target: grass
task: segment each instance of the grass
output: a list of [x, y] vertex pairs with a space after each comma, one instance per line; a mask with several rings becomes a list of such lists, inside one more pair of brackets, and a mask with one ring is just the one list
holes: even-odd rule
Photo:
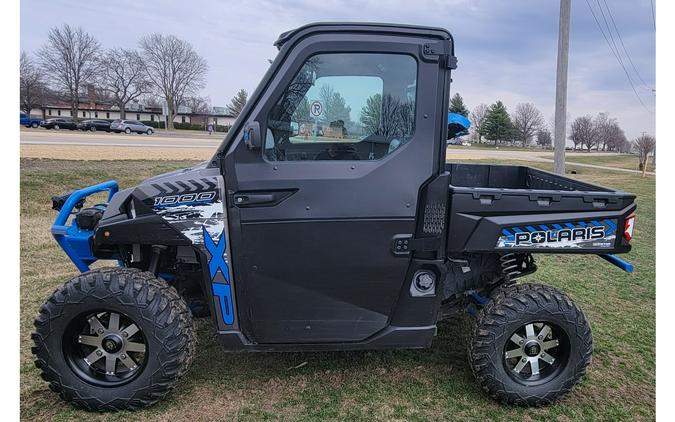
[[[581, 179], [637, 193], [638, 208], [633, 251], [624, 257], [636, 265], [636, 273], [626, 274], [594, 256], [538, 256], [539, 272], [527, 278], [563, 288], [581, 307], [592, 325], [594, 340], [594, 359], [584, 382], [554, 406], [527, 409], [502, 405], [487, 398], [474, 381], [466, 359], [467, 336], [471, 318], [440, 323], [438, 336], [431, 349], [410, 351], [261, 354], [227, 354], [218, 343], [208, 319], [197, 320], [199, 344], [194, 366], [171, 394], [151, 408], [133, 413], [95, 414], [80, 411], [61, 401], [40, 378], [30, 354], [32, 321], [40, 305], [58, 285], [76, 274], [75, 269], [50, 236], [49, 227], [56, 214], [50, 210], [50, 195], [115, 177], [127, 188], [146, 177], [193, 164], [185, 161], [70, 161], [23, 159], [21, 163], [21, 312], [20, 390], [22, 419], [40, 421], [101, 420], [110, 421], [131, 419], [154, 420], [369, 420], [515, 420], [522, 421], [545, 420], [654, 420], [655, 410], [655, 178], [570, 166]], [[520, 163], [550, 170], [550, 164]]]
[[[567, 163], [574, 163], [589, 164], [634, 170], [638, 170], [639, 164], [638, 156], [626, 154], [604, 155], [601, 156], [591, 153], [587, 156], [581, 156], [577, 155], [573, 156], [567, 156]], [[651, 158], [648, 160], [647, 171], [654, 171], [656, 167], [651, 165], [652, 161]]]

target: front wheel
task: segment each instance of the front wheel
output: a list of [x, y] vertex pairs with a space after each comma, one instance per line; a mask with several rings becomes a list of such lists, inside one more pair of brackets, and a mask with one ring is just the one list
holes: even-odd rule
[[54, 126], [54, 129], [59, 130], [60, 128], [60, 127], [58, 124]]
[[537, 284], [517, 284], [505, 288], [486, 306], [479, 313], [473, 330], [469, 351], [470, 364], [478, 382], [494, 398], [511, 404], [539, 406], [552, 403], [573, 388], [585, 374], [592, 356], [592, 338], [590, 328], [582, 312], [566, 294], [554, 288]]
[[166, 395], [189, 366], [194, 355], [195, 340], [189, 308], [176, 291], [151, 273], [128, 268], [114, 268], [93, 271], [77, 276], [58, 289], [41, 308], [35, 322], [36, 330], [33, 334], [35, 362], [53, 391], [58, 392], [61, 398], [82, 408], [99, 411], [110, 410], [131, 410], [151, 405]]
[[153, 134], [153, 130], [152, 129], [148, 129], [146, 132], [147, 135], [151, 135]]
[[97, 130], [98, 129], [94, 126], [91, 126], [90, 129], [91, 132], [96, 132]]
[[130, 134], [131, 133], [131, 129], [130, 128], [126, 128], [124, 132], [127, 134]]
[[33, 128], [38, 128], [39, 124], [36, 122], [32, 122], [30, 126]]

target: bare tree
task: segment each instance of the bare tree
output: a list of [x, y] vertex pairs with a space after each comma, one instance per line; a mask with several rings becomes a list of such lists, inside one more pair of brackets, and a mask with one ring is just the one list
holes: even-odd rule
[[488, 105], [481, 103], [473, 109], [470, 115], [470, 119], [473, 124], [474, 129], [478, 136], [478, 143], [480, 144], [482, 140], [482, 136], [484, 135], [484, 125], [488, 112]]
[[571, 129], [570, 138], [574, 144], [574, 149], [576, 150], [577, 145], [581, 145], [581, 149], [585, 147], [590, 151], [593, 147], [597, 145], [598, 139], [598, 132], [592, 117], [589, 115], [579, 117], [574, 120], [571, 125]]
[[514, 137], [516, 141], [522, 142], [524, 148], [534, 136], [539, 128], [543, 125], [544, 121], [543, 116], [533, 103], [521, 103], [516, 106], [515, 112], [513, 117]]
[[248, 92], [244, 89], [240, 89], [237, 93], [232, 99], [230, 104], [226, 108], [226, 112], [230, 114], [235, 117], [239, 116], [246, 103], [248, 98]]
[[107, 52], [105, 56], [101, 61], [101, 70], [99, 79], [100, 87], [105, 93], [109, 95], [111, 101], [120, 108], [120, 119], [126, 119], [126, 107], [128, 103], [139, 98], [150, 91], [150, 83], [143, 62], [141, 55], [137, 52], [132, 50], [118, 49], [114, 49]]
[[54, 27], [49, 31], [47, 43], [39, 50], [37, 54], [45, 71], [55, 88], [63, 93], [70, 103], [72, 116], [76, 121], [78, 115], [80, 90], [89, 82], [94, 79], [98, 70], [98, 53], [101, 45], [93, 36], [78, 27], [74, 28], [65, 23], [62, 28]]
[[208, 69], [207, 63], [193, 48], [189, 43], [171, 35], [152, 34], [142, 38], [140, 44], [143, 54], [146, 73], [152, 84], [167, 103], [168, 112], [169, 130], [174, 128], [173, 121], [175, 117], [178, 105], [183, 104], [186, 97], [196, 94], [205, 84], [204, 79]]
[[546, 128], [542, 127], [537, 131], [536, 136], [536, 143], [542, 147], [545, 148], [550, 148], [552, 144], [552, 136], [550, 131]]
[[619, 148], [622, 144], [628, 143], [626, 136], [624, 132], [619, 125], [618, 122], [614, 121], [607, 127], [604, 135], [606, 138], [605, 140], [607, 149], [611, 151], [617, 151], [621, 152]]
[[191, 113], [198, 114], [202, 114], [206, 115], [211, 113], [211, 102], [209, 97], [190, 96], [185, 99], [183, 105], [190, 109]]
[[45, 94], [44, 75], [41, 70], [25, 52], [22, 52], [20, 58], [20, 109], [28, 115], [30, 115], [32, 109], [42, 104]]
[[639, 161], [639, 168], [642, 172], [642, 176], [644, 177], [646, 172], [649, 154], [653, 153], [655, 149], [655, 137], [645, 134], [633, 140], [633, 148], [638, 155]]

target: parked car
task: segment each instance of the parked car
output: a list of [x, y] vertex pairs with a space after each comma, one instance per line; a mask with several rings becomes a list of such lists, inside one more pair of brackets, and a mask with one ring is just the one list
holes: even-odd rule
[[77, 123], [71, 119], [63, 118], [51, 118], [53, 119], [48, 119], [40, 123], [40, 126], [49, 129], [62, 129], [77, 130]]
[[111, 123], [106, 120], [98, 120], [93, 119], [89, 120], [85, 120], [81, 122], [77, 125], [77, 128], [84, 131], [93, 131], [91, 132], [99, 131], [103, 131], [110, 132]]
[[144, 133], [151, 135], [154, 130], [153, 128], [135, 120], [123, 120], [119, 119], [112, 122], [109, 129], [113, 132], [118, 133], [124, 132], [128, 134], [133, 132], [141, 134]]
[[39, 118], [35, 118], [25, 113], [20, 113], [20, 125], [27, 127], [37, 128], [43, 121], [43, 120]]

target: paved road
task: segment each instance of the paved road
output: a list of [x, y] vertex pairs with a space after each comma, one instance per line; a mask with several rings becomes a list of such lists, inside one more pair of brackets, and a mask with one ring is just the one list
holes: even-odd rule
[[190, 134], [182, 135], [175, 133], [165, 134], [158, 132], [151, 135], [99, 133], [63, 130], [26, 129], [21, 131], [20, 138], [21, 145], [64, 145], [87, 146], [168, 148], [208, 148], [212, 150], [224, 139], [222, 134], [209, 136]]

